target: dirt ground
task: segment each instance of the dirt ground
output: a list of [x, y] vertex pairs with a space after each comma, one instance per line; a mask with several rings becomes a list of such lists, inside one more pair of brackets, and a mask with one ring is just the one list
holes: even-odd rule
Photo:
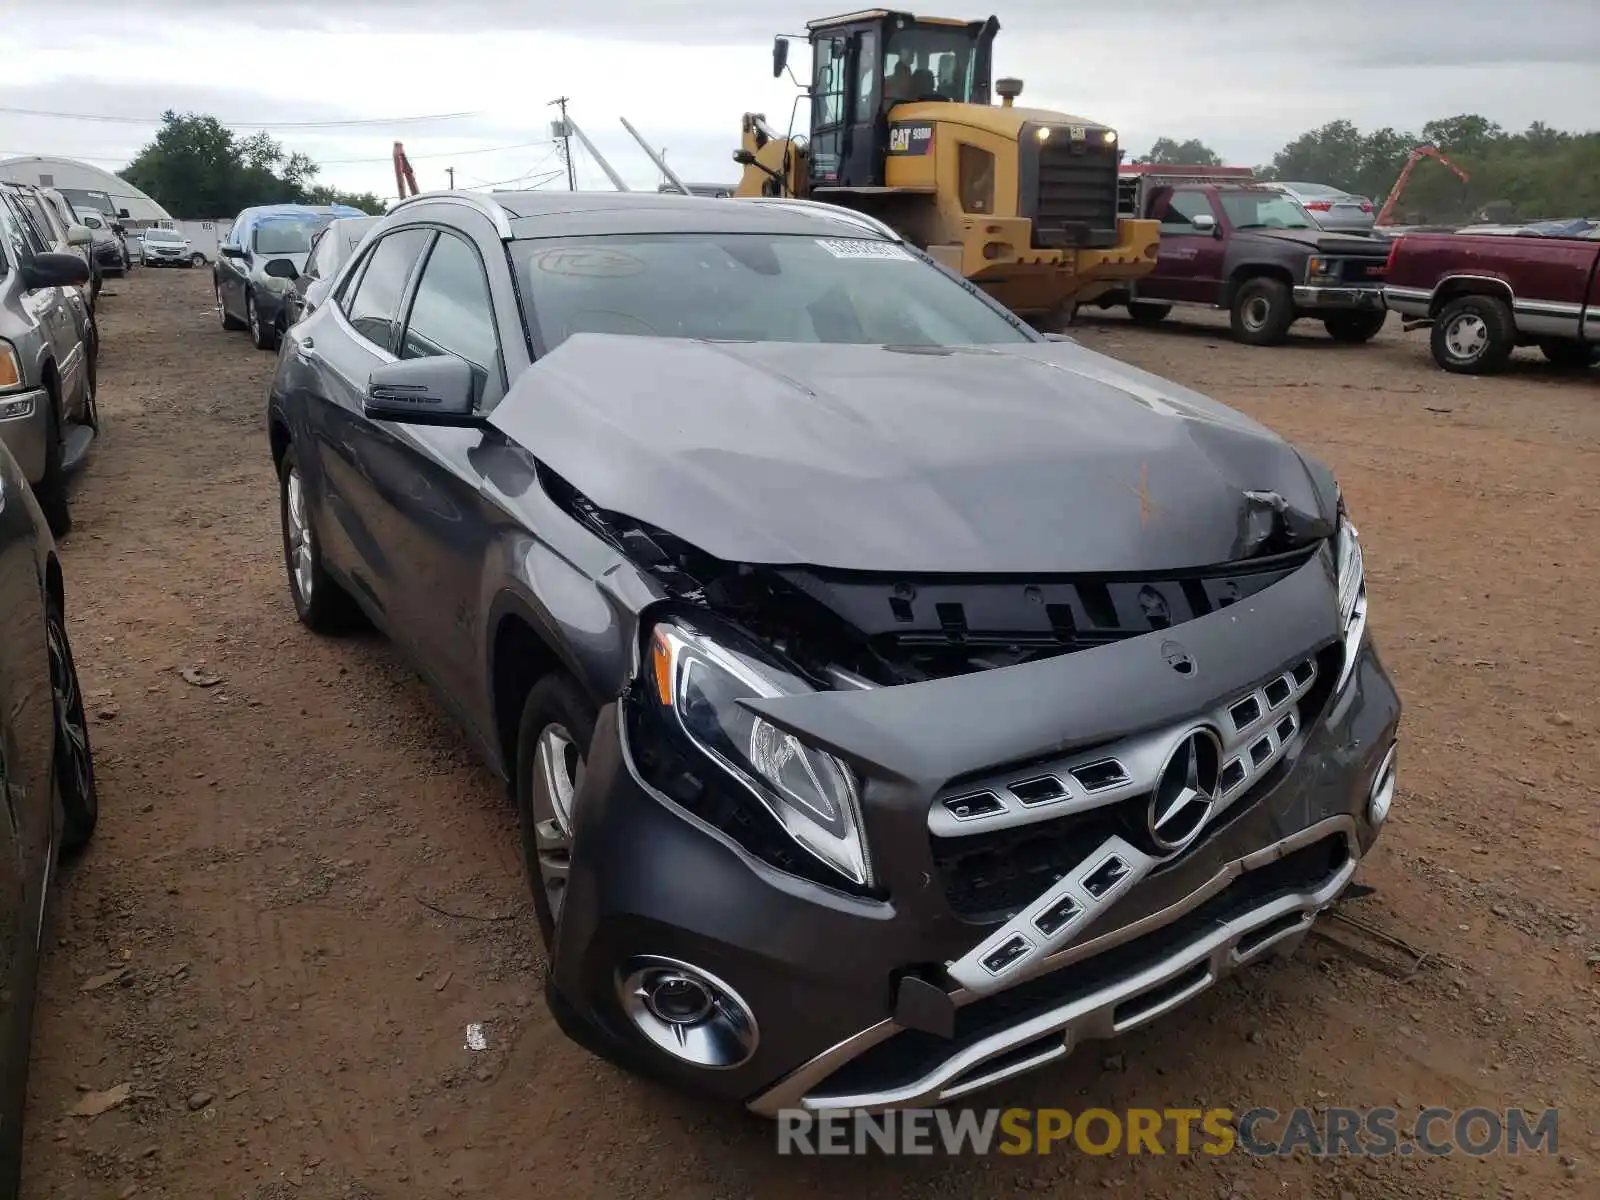
[[[1366, 946], [1368, 959], [1314, 937], [1294, 959], [1225, 983], [1164, 1022], [985, 1095], [980, 1104], [1082, 1107], [1518, 1106], [1561, 1109], [1559, 1156], [1262, 1162], [1235, 1156], [778, 1159], [771, 1125], [622, 1076], [562, 1038], [539, 997], [543, 961], [519, 864], [513, 811], [429, 694], [380, 638], [320, 641], [296, 624], [283, 580], [274, 482], [261, 418], [273, 358], [217, 326], [207, 271], [143, 271], [110, 286], [102, 304], [104, 436], [76, 490], [77, 529], [64, 543], [69, 613], [93, 718], [103, 815], [95, 845], [63, 878], [40, 994], [30, 1086], [24, 1192], [27, 1197], [648, 1197], [784, 1200], [817, 1194], [892, 1196], [1325, 1197], [1329, 1200], [1598, 1194], [1600, 1166], [1600, 869], [1594, 853], [1600, 771], [1600, 372], [1565, 377], [1525, 354], [1498, 380], [1448, 377], [1394, 321], [1370, 347], [1338, 347], [1311, 325], [1285, 349], [1239, 348], [1205, 315], [1146, 331], [1109, 316], [1079, 323], [1084, 343], [1218, 396], [1297, 440], [1337, 468], [1366, 544], [1374, 630], [1407, 701], [1396, 817], [1359, 877], [1379, 890], [1347, 910], [1429, 957], [1416, 973], [1380, 968], [1405, 957], [1333, 923], [1329, 933]], [[128, 1084], [130, 1100], [94, 1119], [68, 1115], [85, 1095]], [[488, 1049], [464, 1048], [467, 1023], [484, 1023]]]

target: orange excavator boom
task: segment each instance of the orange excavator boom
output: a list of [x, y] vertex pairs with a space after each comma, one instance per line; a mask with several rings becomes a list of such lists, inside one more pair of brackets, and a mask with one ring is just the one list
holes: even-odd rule
[[403, 199], [417, 195], [419, 191], [411, 164], [405, 153], [403, 145], [400, 141], [394, 141], [392, 154], [398, 198]]
[[1430, 144], [1424, 144], [1413, 148], [1396, 181], [1381, 209], [1375, 223], [1378, 227], [1389, 224], [1400, 197], [1417, 163], [1424, 157], [1432, 157], [1457, 175], [1464, 184], [1470, 181], [1470, 176], [1452, 163], [1438, 148]]

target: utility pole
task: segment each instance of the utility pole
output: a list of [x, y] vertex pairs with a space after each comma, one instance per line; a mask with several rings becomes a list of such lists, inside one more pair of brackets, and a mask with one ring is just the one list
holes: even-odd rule
[[446, 169], [449, 182], [450, 191], [455, 189], [454, 175], [454, 167], [447, 167]]
[[575, 173], [570, 144], [571, 130], [567, 117], [567, 105], [569, 98], [564, 95], [550, 102], [551, 106], [557, 106], [560, 112], [559, 131], [555, 134], [561, 145], [560, 154], [565, 166], [570, 191], [576, 191]]

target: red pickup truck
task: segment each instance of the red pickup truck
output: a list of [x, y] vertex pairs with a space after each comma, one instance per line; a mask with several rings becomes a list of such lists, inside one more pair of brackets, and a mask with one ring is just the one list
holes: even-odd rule
[[1446, 371], [1483, 375], [1502, 369], [1516, 346], [1537, 345], [1548, 360], [1559, 366], [1583, 368], [1600, 359], [1600, 229], [1581, 236], [1422, 233], [1402, 235], [1393, 242], [1384, 276], [1385, 305], [1400, 314], [1407, 329], [1430, 326], [1433, 359]]
[[1104, 307], [1125, 304], [1134, 320], [1149, 325], [1163, 320], [1177, 303], [1229, 311], [1234, 338], [1246, 344], [1271, 345], [1286, 341], [1291, 323], [1302, 318], [1320, 319], [1333, 339], [1349, 343], [1365, 342], [1378, 333], [1386, 318], [1381, 288], [1389, 242], [1376, 236], [1328, 232], [1289, 195], [1257, 185], [1249, 168], [1134, 165], [1120, 168], [1119, 205], [1121, 213], [1160, 221], [1159, 257], [1153, 271], [1126, 286], [1110, 290], [1089, 303]]

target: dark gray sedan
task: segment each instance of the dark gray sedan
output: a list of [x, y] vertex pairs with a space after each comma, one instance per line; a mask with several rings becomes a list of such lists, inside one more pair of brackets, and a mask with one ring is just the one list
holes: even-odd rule
[[868, 217], [805, 201], [533, 192], [424, 195], [395, 205], [340, 274], [326, 303], [287, 331], [267, 406], [290, 596], [303, 624], [320, 632], [375, 621], [428, 678], [515, 798], [534, 912], [549, 956], [546, 996], [564, 1031], [593, 1050], [641, 1071], [747, 1104], [758, 1113], [932, 1106], [1156, 1019], [1246, 964], [1290, 951], [1349, 883], [1391, 813], [1401, 704], [1368, 634], [1362, 550], [1332, 474], [1267, 429], [1206, 397], [1065, 340], [1047, 339]]
[[7, 801], [0, 822], [0, 1195], [16, 1195], [34, 993], [49, 888], [59, 852], [80, 848], [89, 840], [97, 820], [97, 799], [87, 723], [66, 626], [63, 575], [54, 544], [34, 496], [4, 444], [0, 442], [0, 795]]

